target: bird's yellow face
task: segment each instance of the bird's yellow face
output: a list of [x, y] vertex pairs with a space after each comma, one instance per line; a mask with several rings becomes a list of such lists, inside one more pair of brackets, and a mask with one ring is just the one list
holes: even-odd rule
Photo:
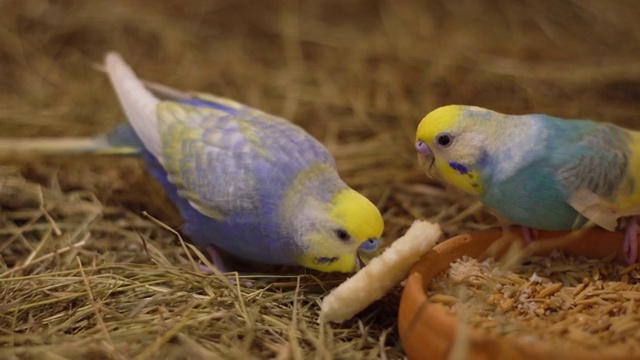
[[384, 227], [383, 218], [377, 207], [361, 194], [349, 188], [346, 188], [337, 192], [329, 205], [328, 217], [322, 221], [322, 225], [318, 226], [307, 234], [307, 242], [309, 246], [299, 260], [302, 266], [325, 272], [342, 272], [347, 273], [359, 270], [363, 263], [366, 264], [375, 254], [380, 244], [380, 240]]
[[469, 131], [471, 124], [462, 120], [464, 110], [462, 106], [456, 105], [450, 105], [435, 109], [424, 117], [417, 128], [416, 139], [416, 149], [418, 153], [433, 160], [433, 164], [446, 182], [463, 191], [475, 195], [480, 194], [482, 190], [478, 171], [473, 166], [481, 155], [482, 139], [477, 132]]

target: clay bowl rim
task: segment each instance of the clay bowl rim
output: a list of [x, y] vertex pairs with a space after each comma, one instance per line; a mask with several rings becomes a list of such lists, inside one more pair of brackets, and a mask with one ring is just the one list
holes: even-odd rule
[[[458, 326], [456, 318], [445, 312], [443, 307], [429, 303], [425, 290], [432, 278], [448, 267], [451, 262], [464, 255], [480, 258], [491, 256], [503, 256], [512, 240], [495, 241], [503, 235], [501, 229], [491, 229], [456, 236], [439, 244], [426, 253], [412, 268], [401, 297], [398, 318], [398, 328], [403, 348], [410, 359], [428, 358], [433, 359], [448, 357], [452, 348]], [[631, 356], [617, 352], [597, 351], [582, 349], [569, 349], [565, 347], [554, 347], [549, 344], [539, 342], [528, 344], [523, 341], [516, 341], [493, 337], [476, 329], [471, 329], [467, 332], [470, 358], [515, 358], [538, 359], [558, 358], [567, 359], [602, 360], [604, 356], [613, 356], [617, 359], [636, 359], [640, 356]], [[567, 232], [540, 232], [539, 240], [527, 247], [526, 251], [536, 254], [545, 254], [559, 248], [569, 253], [594, 258], [603, 258], [615, 254], [615, 259], [623, 263], [625, 258], [622, 250], [623, 234], [619, 232], [612, 232], [597, 228], [592, 228], [571, 233]], [[511, 234], [519, 239], [520, 232], [512, 230]]]

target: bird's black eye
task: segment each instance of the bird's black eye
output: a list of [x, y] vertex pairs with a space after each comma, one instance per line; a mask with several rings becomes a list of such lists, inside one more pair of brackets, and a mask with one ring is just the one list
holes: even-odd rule
[[451, 135], [446, 133], [442, 133], [437, 136], [436, 140], [439, 146], [446, 147], [448, 146], [452, 143], [452, 139], [453, 139]]
[[337, 229], [336, 231], [335, 229], [336, 236], [342, 241], [346, 241], [350, 240], [350, 236], [348, 232], [346, 230], [342, 229]]

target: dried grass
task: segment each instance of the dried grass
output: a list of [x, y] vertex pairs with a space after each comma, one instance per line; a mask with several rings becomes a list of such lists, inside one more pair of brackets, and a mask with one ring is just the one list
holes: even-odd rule
[[[569, 117], [589, 117], [634, 126], [640, 109], [640, 9], [634, 1], [459, 1], [394, 2], [390, 0], [301, 2], [293, 0], [270, 1], [85, 1], [7, 0], [0, 3], [0, 135], [17, 137], [90, 135], [105, 132], [123, 117], [105, 77], [91, 68], [108, 49], [119, 50], [143, 77], [180, 88], [203, 90], [237, 99], [296, 121], [327, 145], [335, 155], [345, 180], [377, 202], [384, 212], [387, 239], [396, 238], [417, 218], [441, 221], [445, 235], [495, 224], [495, 220], [468, 198], [445, 190], [437, 181], [428, 180], [416, 164], [412, 141], [416, 122], [433, 107], [452, 102], [473, 104], [514, 113], [543, 112]], [[402, 358], [395, 326], [399, 289], [348, 323], [336, 327], [318, 323], [319, 299], [344, 277], [305, 273], [302, 269], [273, 269], [238, 267], [254, 286], [249, 288], [194, 270], [199, 255], [181, 243], [176, 236], [141, 214], [144, 210], [176, 229], [181, 225], [175, 211], [136, 160], [117, 157], [20, 157], [0, 153], [0, 283], [0, 357], [7, 358], [266, 358]]]
[[[44, 352], [71, 358], [81, 358], [100, 353], [108, 358], [154, 358], [171, 355], [177, 358], [243, 357], [249, 355], [259, 358], [300, 354], [327, 359], [357, 350], [362, 357], [399, 354], [399, 348], [385, 339], [394, 322], [395, 296], [380, 303], [382, 307], [341, 329], [318, 323], [319, 301], [329, 287], [336, 285], [341, 279], [331, 275], [295, 274], [300, 271], [290, 271], [291, 275], [242, 275], [233, 284], [224, 277], [203, 274], [193, 260], [198, 255], [183, 251], [173, 234], [124, 209], [104, 207], [89, 193], [81, 191], [56, 192], [7, 173], [0, 187], [0, 204], [19, 208], [3, 211], [1, 282], [2, 286], [2, 328], [0, 357], [19, 356], [37, 356]], [[382, 316], [384, 320], [365, 325], [372, 317]], [[252, 287], [241, 286], [246, 278], [252, 280]]]

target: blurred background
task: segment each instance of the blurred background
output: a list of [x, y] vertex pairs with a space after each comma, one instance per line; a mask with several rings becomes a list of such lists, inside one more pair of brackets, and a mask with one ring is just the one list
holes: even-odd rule
[[[108, 50], [120, 51], [141, 77], [181, 89], [204, 91], [235, 99], [299, 123], [333, 150], [345, 180], [374, 200], [381, 200], [391, 184], [400, 184], [417, 176], [413, 140], [415, 127], [422, 117], [437, 106], [453, 103], [477, 105], [508, 113], [546, 113], [558, 116], [588, 118], [640, 127], [637, 117], [640, 103], [640, 9], [635, 1], [604, 2], [596, 0], [574, 1], [313, 1], [285, 0], [253, 1], [137, 0], [117, 1], [41, 0], [5, 1], [0, 3], [0, 135], [20, 137], [47, 136], [85, 136], [105, 132], [125, 119], [105, 76], [93, 68]], [[147, 193], [130, 200], [132, 184], [149, 182], [134, 161], [72, 157], [28, 163], [22, 172], [32, 179], [45, 182], [54, 172], [64, 189], [87, 188], [106, 201], [121, 189], [127, 196], [122, 200], [128, 207], [150, 200]], [[419, 215], [432, 216], [436, 210]]]
[[[413, 143], [415, 128], [422, 117], [436, 107], [452, 103], [475, 105], [513, 114], [543, 113], [570, 118], [590, 118], [640, 129], [640, 7], [635, 0], [602, 1], [598, 0], [455, 0], [396, 1], [388, 0], [311, 1], [289, 0], [123, 0], [101, 1], [69, 0], [0, 0], [0, 137], [89, 136], [105, 132], [125, 119], [105, 75], [94, 69], [109, 49], [119, 51], [141, 77], [185, 90], [198, 90], [232, 98], [288, 119], [304, 127], [332, 150], [344, 179], [382, 207], [387, 224], [386, 237], [393, 240], [418, 217], [442, 222], [448, 236], [465, 229], [495, 223], [495, 218], [474, 210], [464, 213], [474, 201], [443, 189], [441, 185], [427, 178], [417, 164]], [[27, 190], [39, 184], [52, 191], [44, 196], [51, 201], [84, 190], [109, 207], [100, 215], [106, 220], [129, 221], [115, 238], [119, 243], [127, 226], [141, 226], [140, 211], [146, 210], [175, 227], [181, 223], [136, 159], [82, 156], [28, 157], [0, 154], [0, 198], [0, 209], [11, 210], [14, 217], [0, 217], [4, 229], [24, 224], [24, 208], [37, 209], [42, 193], [26, 200]], [[12, 230], [2, 234], [4, 263], [12, 266], [30, 253], [30, 247], [13, 241]], [[95, 249], [113, 249], [100, 241], [101, 228], [94, 228]], [[116, 258], [123, 261], [122, 244]], [[67, 218], [52, 214], [58, 222]], [[39, 239], [38, 230], [29, 236]]]
[[236, 99], [298, 123], [330, 147], [337, 156], [345, 177], [356, 187], [364, 187], [370, 197], [380, 197], [386, 185], [401, 178], [404, 171], [416, 165], [412, 139], [417, 122], [434, 107], [452, 103], [477, 105], [508, 113], [540, 112], [566, 117], [583, 117], [635, 126], [640, 103], [640, 9], [634, 1], [607, 3], [600, 1], [315, 1], [196, 1], [150, 0], [120, 1], [29, 0], [0, 2], [0, 133], [4, 136], [84, 136], [105, 132], [124, 118], [105, 76], [93, 68], [108, 50], [118, 50], [142, 77], [182, 89], [204, 91]]

